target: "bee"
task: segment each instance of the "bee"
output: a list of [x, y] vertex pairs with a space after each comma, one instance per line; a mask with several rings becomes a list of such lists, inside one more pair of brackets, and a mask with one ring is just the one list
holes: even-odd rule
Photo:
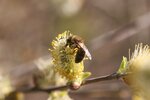
[[86, 56], [91, 60], [92, 59], [91, 55], [88, 50], [86, 46], [85, 46], [82, 38], [78, 36], [74, 35], [73, 35], [69, 37], [68, 37], [66, 45], [67, 46], [68, 44], [70, 48], [77, 48], [77, 52], [75, 56], [75, 63], [77, 63], [81, 62], [84, 58]]

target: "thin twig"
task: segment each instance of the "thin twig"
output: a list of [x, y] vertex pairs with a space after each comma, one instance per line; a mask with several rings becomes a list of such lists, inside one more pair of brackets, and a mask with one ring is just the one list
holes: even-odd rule
[[[85, 85], [98, 82], [110, 80], [116, 79], [120, 79], [119, 78], [124, 76], [128, 74], [120, 74], [115, 73], [108, 75], [94, 78], [93, 78], [85, 80], [82, 84], [82, 86]], [[37, 87], [35, 87], [31, 89], [23, 91], [24, 92], [33, 92], [40, 91], [49, 93], [53, 91], [60, 90], [70, 89], [68, 85], [63, 85], [65, 86], [61, 86], [44, 89], [41, 89]]]
[[85, 82], [84, 81], [82, 85], [85, 85], [98, 82], [103, 81], [111, 80], [115, 79], [119, 79], [121, 77], [127, 75], [125, 74], [120, 74], [114, 73], [109, 75], [93, 78], [89, 79], [88, 78]]

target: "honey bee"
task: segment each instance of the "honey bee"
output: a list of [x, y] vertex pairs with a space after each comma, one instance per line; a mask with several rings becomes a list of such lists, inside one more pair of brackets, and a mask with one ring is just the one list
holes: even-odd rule
[[66, 45], [67, 45], [71, 48], [77, 48], [78, 49], [75, 57], [75, 63], [77, 63], [81, 62], [84, 58], [86, 56], [91, 60], [92, 59], [91, 55], [88, 50], [86, 46], [85, 46], [82, 38], [78, 36], [75, 35], [71, 36], [67, 39], [67, 41]]

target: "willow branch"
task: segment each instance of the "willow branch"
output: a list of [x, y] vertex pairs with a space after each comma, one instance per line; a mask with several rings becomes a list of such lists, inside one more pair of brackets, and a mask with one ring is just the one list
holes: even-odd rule
[[103, 76], [98, 77], [85, 80], [86, 81], [81, 84], [84, 85], [85, 85], [98, 82], [105, 81], [109, 80], [118, 79], [128, 74], [120, 74], [114, 73], [109, 75]]
[[[120, 74], [114, 73], [109, 75], [103, 76], [98, 77], [85, 80], [82, 84], [82, 86], [85, 85], [92, 84], [93, 83], [105, 81], [110, 80], [118, 79], [128, 74]], [[69, 85], [63, 85], [65, 86], [61, 86], [44, 89], [41, 89], [37, 87], [35, 87], [31, 89], [23, 91], [24, 92], [34, 92], [38, 91], [36, 92], [40, 91], [49, 93], [53, 91], [60, 90], [62, 90], [71, 89]]]

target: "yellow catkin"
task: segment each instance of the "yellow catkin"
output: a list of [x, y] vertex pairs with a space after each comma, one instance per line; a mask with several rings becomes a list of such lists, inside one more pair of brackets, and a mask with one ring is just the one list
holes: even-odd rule
[[68, 31], [63, 32], [65, 33], [60, 34], [55, 38], [57, 39], [52, 41], [52, 47], [54, 48], [50, 49], [50, 51], [53, 59], [54, 69], [55, 71], [59, 73], [62, 77], [64, 77], [69, 81], [75, 81], [80, 80], [81, 82], [84, 72], [83, 72], [84, 70], [84, 66], [83, 62], [84, 60], [78, 63], [75, 63], [75, 57], [77, 50], [77, 48], [73, 48], [75, 49], [68, 47], [70, 46], [66, 46], [67, 40], [70, 36], [74, 36]]
[[137, 45], [136, 44], [134, 52], [131, 54], [130, 55], [129, 60], [127, 66], [127, 72], [131, 72], [132, 73], [125, 77], [124, 78], [125, 82], [132, 88], [133, 92], [134, 95], [133, 100], [150, 100], [150, 95], [149, 97], [150, 91], [150, 85], [149, 87], [150, 81], [150, 49], [148, 45], [145, 45], [145, 47], [142, 43]]

